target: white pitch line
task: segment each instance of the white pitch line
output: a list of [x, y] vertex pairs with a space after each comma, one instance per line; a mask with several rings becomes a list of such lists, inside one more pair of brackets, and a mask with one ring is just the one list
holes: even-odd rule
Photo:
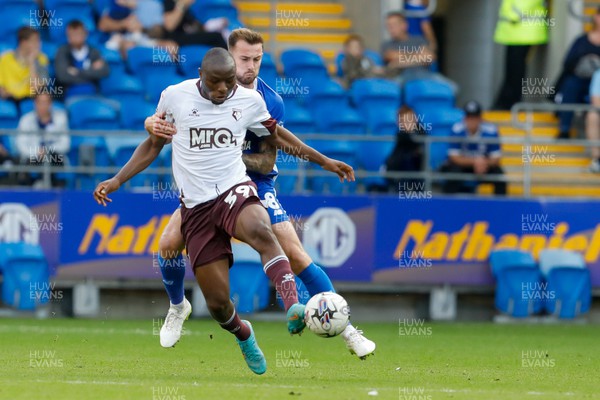
[[[83, 380], [47, 380], [37, 379], [36, 383], [60, 383], [74, 385], [107, 385], [130, 386], [149, 386], [146, 384], [129, 382], [125, 381], [101, 381], [93, 380], [89, 381]], [[229, 383], [228, 386], [243, 388], [260, 388], [297, 389], [304, 389], [304, 386], [283, 385], [267, 383]], [[477, 394], [499, 394], [498, 390], [481, 390], [441, 388], [443, 389], [425, 389], [424, 394], [433, 392], [446, 393]], [[178, 382], [177, 384], [159, 385], [154, 384], [151, 386], [192, 387], [211, 387], [216, 386], [221, 387], [222, 383], [212, 382], [205, 382], [201, 383], [195, 382]], [[531, 391], [526, 393], [516, 392], [506, 393], [511, 395], [518, 394], [524, 394], [534, 396], [540, 396], [553, 395], [555, 396], [559, 393], [553, 392], [543, 392]], [[395, 391], [400, 387], [394, 386], [382, 386], [375, 388], [371, 387], [367, 388], [358, 388], [355, 390], [363, 390], [366, 392], [374, 390], [390, 390]], [[561, 394], [565, 396], [575, 396], [572, 391]]]
[[[158, 336], [154, 333], [154, 329], [158, 330], [158, 326], [151, 329], [127, 329], [109, 328], [105, 329], [101, 328], [71, 327], [54, 327], [40, 326], [18, 325], [16, 326], [0, 326], [0, 333], [25, 333], [48, 334], [70, 333], [93, 334], [99, 334], [104, 335], [108, 334], [139, 335], [143, 335]], [[184, 327], [182, 335], [198, 335], [211, 334], [207, 331], [201, 332], [188, 330]]]

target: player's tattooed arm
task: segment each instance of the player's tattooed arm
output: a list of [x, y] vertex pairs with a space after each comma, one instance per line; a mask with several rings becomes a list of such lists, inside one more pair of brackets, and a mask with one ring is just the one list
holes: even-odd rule
[[352, 167], [340, 161], [329, 158], [303, 142], [287, 129], [277, 124], [275, 135], [267, 136], [266, 140], [277, 148], [288, 154], [304, 159], [317, 164], [326, 170], [337, 174], [341, 182], [345, 180], [351, 181], [355, 181], [354, 171]]
[[248, 171], [257, 172], [265, 175], [269, 173], [273, 170], [276, 159], [277, 151], [275, 147], [263, 140], [260, 143], [260, 149], [259, 153], [243, 154], [242, 159], [245, 164]]
[[167, 140], [151, 135], [138, 146], [129, 160], [114, 177], [100, 183], [95, 189], [93, 195], [98, 204], [105, 206], [107, 202], [113, 201], [108, 198], [108, 194], [118, 190], [121, 185], [126, 182], [134, 176], [148, 167], [158, 156]]

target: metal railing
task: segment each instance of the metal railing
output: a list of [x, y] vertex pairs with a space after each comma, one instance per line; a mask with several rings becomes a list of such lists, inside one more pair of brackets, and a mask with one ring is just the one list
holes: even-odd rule
[[[556, 141], [552, 138], [534, 137], [532, 132], [535, 127], [533, 116], [534, 111], [566, 111], [583, 112], [593, 110], [600, 111], [588, 105], [561, 105], [546, 103], [518, 103], [511, 109], [512, 119], [511, 126], [524, 131], [526, 135], [519, 137], [480, 138], [478, 143], [495, 144], [514, 144], [521, 145], [523, 155], [526, 149], [536, 145], [569, 146], [600, 146], [600, 140], [596, 141], [577, 139]], [[461, 143], [465, 139], [424, 135], [425, 136], [414, 136], [414, 140], [423, 144], [423, 170], [410, 172], [382, 172], [357, 169], [356, 174], [359, 181], [363, 178], [418, 179], [424, 183], [423, 190], [431, 191], [435, 184], [445, 180], [480, 181], [483, 177], [469, 173], [456, 173], [442, 172], [430, 169], [431, 151], [431, 143]], [[116, 174], [122, 166], [87, 166], [77, 165], [53, 166], [48, 164], [38, 166], [24, 165], [0, 166], [0, 173], [41, 173], [44, 180], [40, 187], [48, 189], [51, 185], [51, 173], [100, 174]], [[523, 197], [531, 197], [532, 184], [566, 184], [573, 183], [572, 177], [559, 178], [556, 171], [547, 177], [533, 175], [535, 167], [532, 162], [522, 162], [522, 176], [507, 174], [495, 176], [485, 175], [484, 182], [496, 182], [519, 183], [523, 185]], [[395, 135], [304, 134], [298, 136], [304, 141], [332, 140], [358, 142], [395, 142]], [[297, 159], [298, 167], [295, 171], [280, 169], [280, 175], [286, 176], [295, 175], [302, 181], [306, 178], [318, 176], [331, 176], [331, 173], [318, 168], [309, 168], [307, 162]], [[140, 138], [140, 142], [145, 138], [143, 133], [129, 131], [71, 131], [70, 136], [119, 136], [128, 135]], [[163, 176], [171, 174], [171, 167], [151, 167], [143, 171], [148, 174]], [[590, 175], [577, 180], [577, 184], [597, 186], [600, 182], [598, 175]], [[19, 132], [13, 130], [0, 130], [0, 137], [7, 135], [15, 135]], [[524, 121], [520, 118], [524, 112]]]

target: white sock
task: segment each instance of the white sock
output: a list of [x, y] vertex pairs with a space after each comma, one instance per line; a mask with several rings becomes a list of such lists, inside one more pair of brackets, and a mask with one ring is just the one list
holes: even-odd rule
[[349, 322], [347, 326], [341, 334], [344, 339], [347, 339], [351, 333], [353, 333], [357, 329], [350, 323]]

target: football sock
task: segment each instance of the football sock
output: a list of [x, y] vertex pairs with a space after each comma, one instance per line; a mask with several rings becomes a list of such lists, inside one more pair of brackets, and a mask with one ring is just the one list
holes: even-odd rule
[[170, 300], [171, 304], [176, 305], [182, 303], [184, 296], [184, 287], [185, 263], [181, 254], [174, 258], [166, 259], [162, 258], [159, 253], [158, 257], [158, 261], [162, 276], [164, 285]]
[[264, 271], [274, 285], [284, 304], [286, 312], [293, 304], [298, 303], [298, 295], [295, 281], [288, 258], [283, 255], [275, 257], [264, 265]]
[[308, 290], [311, 297], [319, 293], [324, 292], [335, 292], [332, 282], [322, 268], [318, 266], [313, 262], [298, 275]]
[[233, 314], [230, 319], [226, 322], [220, 324], [221, 327], [226, 330], [235, 335], [237, 339], [241, 341], [245, 341], [249, 338], [251, 334], [251, 330], [247, 325], [243, 323], [234, 309]]

